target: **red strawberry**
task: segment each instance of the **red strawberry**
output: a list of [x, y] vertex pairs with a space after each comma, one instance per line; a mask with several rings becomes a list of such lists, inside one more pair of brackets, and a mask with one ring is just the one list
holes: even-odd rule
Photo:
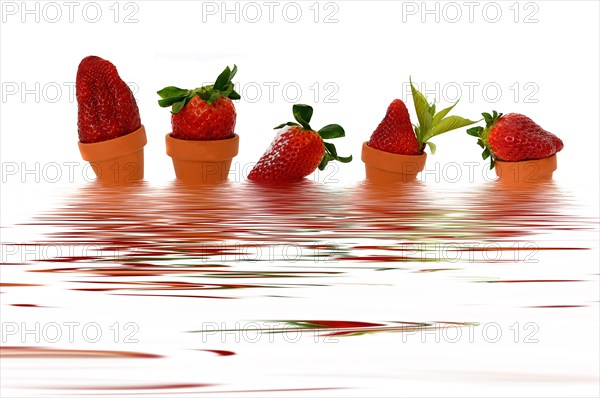
[[79, 65], [76, 80], [76, 95], [78, 103], [78, 130], [79, 138], [82, 143], [94, 143], [113, 139], [133, 132], [142, 126], [137, 103], [129, 87], [120, 77], [115, 66], [110, 62], [96, 56], [90, 56], [83, 59]]
[[372, 148], [391, 153], [407, 155], [417, 155], [422, 152], [411, 123], [408, 111], [404, 103], [400, 99], [395, 99], [389, 106], [385, 117], [371, 136], [368, 145]]
[[327, 125], [317, 132], [310, 127], [309, 123], [313, 113], [313, 108], [307, 105], [298, 104], [293, 106], [294, 117], [298, 123], [290, 122], [279, 125], [274, 129], [281, 129], [269, 148], [248, 175], [248, 179], [253, 181], [278, 183], [299, 181], [317, 169], [323, 170], [331, 159], [346, 163], [352, 161], [352, 156], [346, 157], [338, 156], [334, 145], [323, 141], [323, 139], [331, 139], [345, 136], [344, 128], [336, 124]]
[[232, 99], [240, 99], [239, 94], [234, 89], [234, 85], [231, 81], [237, 71], [235, 64], [232, 70], [228, 66], [219, 76], [213, 85], [204, 86], [193, 90], [188, 90], [170, 86], [157, 92], [161, 98], [158, 102], [161, 107], [167, 107], [172, 106], [172, 137], [177, 139], [194, 140], [217, 140], [231, 138], [234, 134], [236, 119], [236, 111]]
[[482, 114], [486, 122], [486, 128], [478, 127], [467, 130], [468, 134], [478, 137], [478, 144], [484, 148], [483, 158], [492, 157], [491, 168], [495, 159], [506, 161], [517, 161], [541, 159], [551, 156], [562, 150], [564, 145], [558, 137], [542, 128], [527, 116], [521, 114], [511, 113], [506, 115], [498, 114], [495, 110], [491, 115], [487, 113]]

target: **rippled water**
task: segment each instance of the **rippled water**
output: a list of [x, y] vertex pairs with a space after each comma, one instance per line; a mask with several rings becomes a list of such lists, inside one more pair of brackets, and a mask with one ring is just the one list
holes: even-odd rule
[[307, 182], [282, 188], [232, 183], [216, 187], [194, 187], [171, 183], [164, 186], [139, 185], [116, 188], [89, 185], [56, 189], [56, 204], [40, 205], [44, 210], [2, 228], [2, 386], [8, 395], [22, 396], [237, 395], [322, 395], [345, 396], [400, 395], [595, 395], [598, 391], [598, 230], [597, 203], [588, 203], [554, 183], [517, 189], [490, 183], [459, 190], [436, 188], [417, 182], [392, 189], [364, 183], [344, 188]]

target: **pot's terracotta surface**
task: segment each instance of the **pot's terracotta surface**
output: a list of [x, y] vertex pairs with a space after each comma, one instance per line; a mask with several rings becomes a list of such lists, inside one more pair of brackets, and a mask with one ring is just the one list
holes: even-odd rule
[[515, 162], [509, 162], [498, 160], [495, 161], [495, 165], [496, 173], [501, 183], [506, 184], [516, 184], [514, 185], [533, 184], [539, 182], [551, 180], [553, 173], [557, 168], [557, 163], [556, 154], [547, 158], [536, 160], [531, 160]]
[[175, 171], [177, 178], [183, 182], [197, 184], [214, 184], [227, 180], [233, 157], [237, 156], [239, 145], [239, 136], [237, 135], [229, 139], [204, 141], [194, 140], [184, 140], [173, 138], [170, 134], [166, 134], [166, 150], [168, 155], [172, 158]]
[[361, 158], [365, 164], [366, 172], [366, 177], [369, 181], [378, 183], [399, 182], [406, 182], [415, 180], [417, 174], [423, 170], [425, 165], [427, 155], [424, 153], [415, 156], [394, 154], [372, 148], [365, 142], [362, 147], [362, 153]]
[[143, 179], [144, 175], [144, 147], [147, 142], [146, 133], [143, 124], [138, 130], [120, 137], [106, 141], [95, 143], [84, 143], [78, 142], [80, 152], [83, 159], [89, 162], [95, 173], [99, 181], [103, 184], [112, 185], [125, 184], [137, 181]]

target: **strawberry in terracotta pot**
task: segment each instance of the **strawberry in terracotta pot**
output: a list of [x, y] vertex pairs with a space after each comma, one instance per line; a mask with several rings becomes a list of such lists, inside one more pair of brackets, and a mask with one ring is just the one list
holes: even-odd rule
[[368, 141], [363, 144], [362, 151], [362, 159], [365, 164], [366, 176], [369, 181], [381, 183], [402, 182], [412, 181], [424, 169], [427, 156], [423, 149], [428, 145], [433, 155], [437, 148], [429, 139], [449, 131], [472, 124], [477, 122], [457, 116], [447, 116], [457, 103], [436, 113], [436, 103], [429, 104], [426, 98], [414, 86], [410, 81], [413, 100], [418, 119], [418, 126], [414, 126], [410, 119], [409, 111], [404, 103], [399, 99], [393, 100], [388, 109], [384, 118], [373, 133]]
[[562, 150], [564, 145], [561, 139], [541, 127], [528, 117], [524, 115], [515, 113], [504, 114], [493, 111], [492, 114], [486, 113], [482, 114], [486, 123], [486, 127], [474, 127], [467, 130], [468, 134], [478, 138], [477, 144], [483, 148], [482, 156], [484, 160], [490, 158], [490, 168], [495, 168], [497, 174], [502, 182], [511, 183], [524, 183], [542, 181], [551, 179], [553, 172], [557, 169], [556, 154]]
[[110, 62], [96, 56], [88, 56], [82, 60], [77, 71], [76, 84], [76, 95], [78, 106], [78, 124], [79, 146], [82, 157], [91, 164], [99, 180], [103, 183], [126, 183], [142, 179], [144, 172], [143, 148], [147, 142], [144, 126], [142, 125], [136, 101], [129, 87], [120, 77], [115, 66]]
[[235, 65], [232, 69], [228, 67], [219, 75], [214, 84], [190, 90], [169, 86], [157, 92], [161, 98], [157, 103], [162, 107], [171, 107], [172, 132], [166, 135], [167, 154], [172, 158], [177, 178], [185, 182], [198, 183], [218, 183], [227, 179], [233, 157], [237, 156], [239, 144], [239, 136], [235, 134], [236, 116], [236, 110], [233, 101], [240, 99], [239, 93], [235, 92], [232, 80], [238, 71]]

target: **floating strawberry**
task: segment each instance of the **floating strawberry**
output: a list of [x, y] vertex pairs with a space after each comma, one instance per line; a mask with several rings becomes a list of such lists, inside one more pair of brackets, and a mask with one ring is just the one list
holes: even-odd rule
[[76, 80], [76, 96], [78, 104], [78, 135], [81, 143], [96, 143], [120, 137], [138, 130], [141, 126], [141, 122], [137, 103], [129, 87], [120, 77], [116, 68], [112, 63], [97, 56], [88, 56], [82, 60], [78, 68]]
[[344, 157], [338, 156], [335, 146], [322, 140], [345, 137], [345, 130], [337, 124], [331, 124], [324, 127], [317, 132], [311, 128], [309, 124], [313, 114], [313, 108], [307, 105], [297, 104], [292, 107], [296, 122], [290, 122], [279, 125], [274, 129], [281, 129], [268, 149], [248, 175], [248, 179], [259, 182], [292, 182], [299, 181], [317, 169], [324, 170], [329, 161], [336, 160], [346, 164], [352, 160], [352, 156]]
[[563, 142], [553, 134], [545, 130], [528, 117], [521, 114], [512, 113], [505, 115], [494, 110], [492, 114], [482, 113], [487, 127], [474, 127], [467, 130], [468, 134], [478, 138], [477, 144], [483, 148], [482, 158], [491, 158], [490, 168], [494, 167], [496, 160], [512, 162], [543, 159], [552, 156], [563, 149]]
[[233, 137], [236, 121], [236, 111], [232, 100], [240, 99], [240, 95], [234, 90], [233, 78], [238, 70], [235, 64], [232, 70], [228, 67], [219, 75], [214, 84], [190, 90], [182, 89], [172, 86], [166, 87], [157, 92], [161, 98], [158, 102], [161, 107], [172, 107], [172, 137], [177, 139], [194, 140], [219, 140]]

